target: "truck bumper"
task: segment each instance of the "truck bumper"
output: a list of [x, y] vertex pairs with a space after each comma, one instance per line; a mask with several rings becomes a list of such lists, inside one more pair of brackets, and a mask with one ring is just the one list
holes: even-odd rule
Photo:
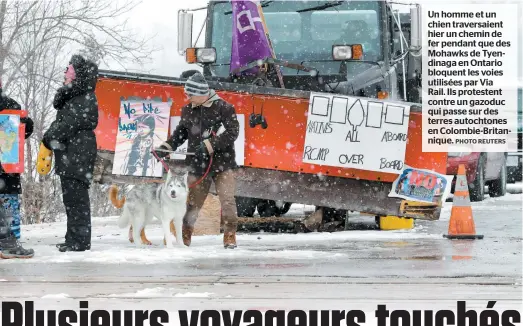
[[[436, 204], [421, 203], [388, 197], [392, 184], [388, 182], [371, 181], [325, 176], [319, 176], [315, 174], [303, 174], [292, 172], [256, 168], [240, 167], [236, 172], [237, 187], [236, 196], [265, 199], [327, 207], [367, 213], [382, 216], [390, 216], [407, 217], [428, 220], [438, 220], [440, 215], [441, 207]], [[111, 174], [113, 153], [99, 153], [94, 175], [94, 181], [103, 184], [130, 184], [151, 181], [161, 182], [160, 178], [149, 178], [115, 175]], [[168, 161], [172, 172], [187, 170], [180, 161]], [[213, 184], [210, 192], [215, 193]]]
[[440, 213], [440, 207], [435, 204], [429, 204], [388, 197], [392, 184], [387, 182], [371, 181], [325, 176], [319, 176], [312, 174], [302, 174], [283, 171], [242, 167], [237, 171], [237, 193], [243, 196], [275, 200], [282, 200], [286, 202], [297, 203], [368, 213], [383, 216], [391, 215], [401, 217], [408, 217], [429, 220], [438, 220]]

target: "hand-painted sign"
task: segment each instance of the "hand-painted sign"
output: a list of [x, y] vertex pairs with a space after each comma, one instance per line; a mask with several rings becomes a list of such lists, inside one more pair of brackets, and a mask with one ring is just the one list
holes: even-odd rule
[[19, 121], [20, 119], [27, 116], [27, 111], [23, 110], [2, 110], [0, 114], [0, 162], [3, 168], [6, 173], [24, 173], [24, 157], [25, 135], [25, 125]]
[[303, 159], [303, 163], [332, 166], [398, 174], [403, 170], [405, 157], [410, 110], [410, 106], [373, 99], [371, 100], [328, 93], [316, 93], [312, 92], [310, 97]]
[[450, 193], [454, 176], [443, 175], [429, 170], [417, 169], [407, 166], [405, 168], [401, 174], [393, 183], [389, 197], [395, 197], [409, 200], [432, 203], [439, 203], [446, 200]]
[[118, 129], [113, 169], [113, 174], [149, 177], [161, 177], [163, 172], [162, 167], [153, 156], [151, 151], [162, 144], [168, 138], [168, 130], [170, 110], [172, 102], [163, 102], [159, 100], [121, 99], [120, 116], [118, 123]]

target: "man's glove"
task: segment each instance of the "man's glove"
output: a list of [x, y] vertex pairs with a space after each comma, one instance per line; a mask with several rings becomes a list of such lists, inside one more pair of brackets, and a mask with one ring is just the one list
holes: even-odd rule
[[20, 120], [20, 122], [24, 124], [29, 125], [32, 127], [34, 124], [34, 123], [32, 119], [28, 117], [21, 117]]
[[52, 156], [53, 154], [51, 150], [46, 147], [42, 142], [40, 146], [37, 159], [37, 172], [41, 175], [46, 175], [50, 172], [52, 163]]
[[163, 144], [157, 148], [154, 149], [154, 151], [159, 158], [162, 159], [169, 156], [171, 154], [170, 152], [171, 150], [164, 144]]
[[19, 119], [22, 124], [25, 124], [25, 137], [26, 139], [31, 136], [34, 130], [34, 123], [32, 119], [28, 117], [23, 117]]

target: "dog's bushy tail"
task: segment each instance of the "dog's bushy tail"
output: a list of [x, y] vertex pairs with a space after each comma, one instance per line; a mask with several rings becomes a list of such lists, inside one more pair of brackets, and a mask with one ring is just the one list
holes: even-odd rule
[[111, 185], [110, 189], [109, 190], [109, 198], [114, 206], [117, 208], [122, 208], [125, 203], [125, 197], [121, 196], [123, 197], [120, 199], [118, 199], [118, 189], [116, 185]]

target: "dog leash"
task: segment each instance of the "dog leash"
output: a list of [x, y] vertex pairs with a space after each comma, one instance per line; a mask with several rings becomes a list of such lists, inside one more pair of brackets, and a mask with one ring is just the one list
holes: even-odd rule
[[[210, 160], [206, 171], [202, 177], [194, 183], [190, 185], [189, 184], [189, 188], [193, 188], [204, 180], [210, 171], [210, 169], [212, 165], [213, 160], [213, 156], [211, 153], [210, 158]], [[158, 156], [155, 150], [150, 151], [155, 157], [155, 158], [161, 162], [165, 170], [165, 172], [169, 172], [169, 170], [170, 170], [166, 162]], [[186, 153], [181, 152], [175, 154], [188, 155], [196, 155], [193, 153]], [[167, 152], [174, 153], [173, 151], [169, 151], [161, 150], [163, 152]]]

